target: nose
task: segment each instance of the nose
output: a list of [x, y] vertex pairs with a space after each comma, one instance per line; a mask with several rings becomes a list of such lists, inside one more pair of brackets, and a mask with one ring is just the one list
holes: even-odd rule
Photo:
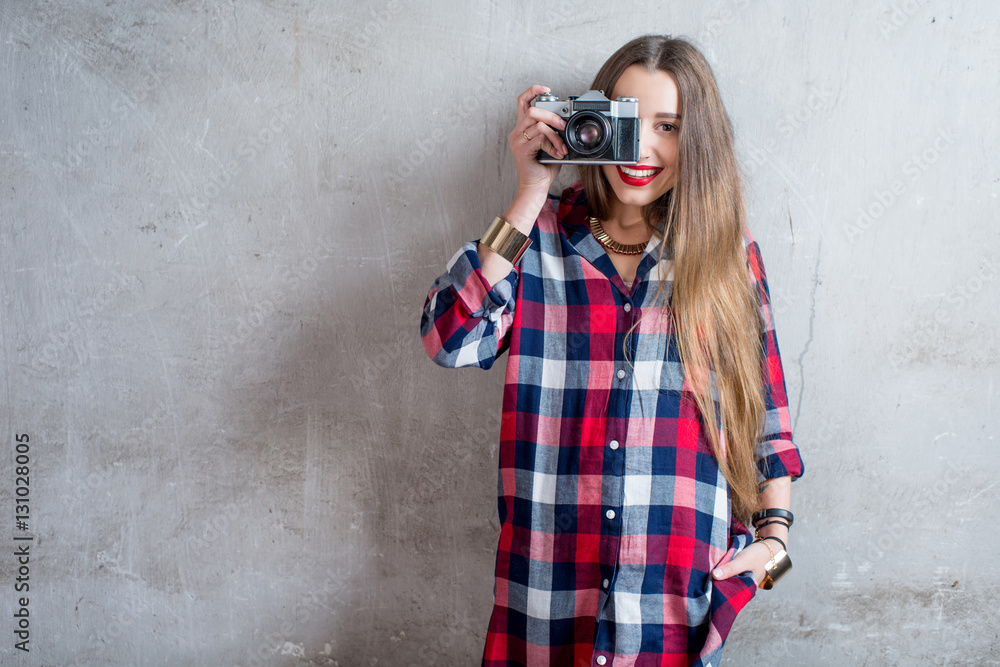
[[647, 160], [652, 154], [652, 148], [654, 135], [653, 130], [654, 125], [652, 121], [644, 120], [640, 120], [640, 150], [639, 152], [640, 162]]

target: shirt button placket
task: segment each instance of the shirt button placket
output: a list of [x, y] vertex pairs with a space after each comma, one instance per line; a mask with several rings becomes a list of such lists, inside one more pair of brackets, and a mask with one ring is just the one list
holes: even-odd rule
[[[626, 315], [624, 322], [626, 329], [630, 328], [632, 324], [632, 316], [631, 318], [632, 305], [626, 302], [623, 306], [624, 311]], [[609, 664], [609, 660], [606, 655], [600, 654], [595, 657], [594, 661], [596, 665], [601, 666]], [[614, 509], [607, 508], [605, 512], [605, 516], [608, 521], [614, 521], [618, 515]], [[627, 375], [625, 368], [619, 368], [615, 374], [616, 378], [620, 381], [626, 380]], [[610, 450], [616, 451], [620, 448], [621, 444], [617, 439], [612, 439], [608, 444]], [[609, 587], [610, 585], [610, 578], [604, 578], [601, 583], [602, 588], [606, 591], [606, 595], [610, 595]], [[613, 535], [616, 529], [612, 526], [610, 529]]]

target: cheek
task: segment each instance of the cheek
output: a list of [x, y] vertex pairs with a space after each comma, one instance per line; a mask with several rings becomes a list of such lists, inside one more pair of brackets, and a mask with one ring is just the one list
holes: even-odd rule
[[670, 143], [667, 149], [667, 157], [672, 165], [676, 166], [679, 156], [679, 141], [675, 139], [675, 140]]

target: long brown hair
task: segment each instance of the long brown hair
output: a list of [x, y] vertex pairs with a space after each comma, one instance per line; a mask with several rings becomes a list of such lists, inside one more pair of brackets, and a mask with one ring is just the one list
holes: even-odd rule
[[[668, 314], [672, 319], [681, 360], [717, 460], [731, 490], [733, 516], [746, 522], [758, 504], [756, 445], [762, 432], [765, 405], [762, 373], [760, 316], [755, 294], [751, 291], [743, 242], [746, 221], [740, 173], [735, 151], [732, 127], [709, 64], [697, 48], [681, 39], [649, 35], [631, 41], [612, 55], [597, 74], [591, 86], [610, 95], [620, 75], [631, 65], [640, 64], [650, 71], [663, 70], [675, 79], [682, 102], [676, 186], [642, 211], [646, 224], [655, 229], [664, 222], [660, 261], [673, 260], [673, 286]], [[584, 166], [579, 171], [593, 216], [606, 219], [613, 191], [598, 166]], [[718, 415], [713, 397], [713, 379], [719, 402]]]

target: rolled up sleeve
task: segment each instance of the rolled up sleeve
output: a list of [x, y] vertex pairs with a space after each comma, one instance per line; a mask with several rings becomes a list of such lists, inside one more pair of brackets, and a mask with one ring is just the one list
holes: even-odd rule
[[446, 272], [436, 279], [426, 299], [421, 319], [420, 332], [427, 353], [434, 362], [445, 367], [461, 367], [476, 366], [486, 369], [490, 368], [503, 348], [503, 344], [512, 324], [515, 307], [515, 297], [519, 276], [516, 268], [492, 287], [483, 276], [477, 250], [478, 241], [464, 244], [448, 263]]
[[761, 318], [762, 368], [766, 409], [762, 435], [757, 447], [758, 469], [758, 482], [789, 475], [793, 480], [804, 474], [804, 466], [799, 449], [793, 441], [789, 408], [782, 364], [775, 331], [769, 289], [762, 259], [758, 245], [748, 234], [747, 258], [753, 284], [759, 300]]

